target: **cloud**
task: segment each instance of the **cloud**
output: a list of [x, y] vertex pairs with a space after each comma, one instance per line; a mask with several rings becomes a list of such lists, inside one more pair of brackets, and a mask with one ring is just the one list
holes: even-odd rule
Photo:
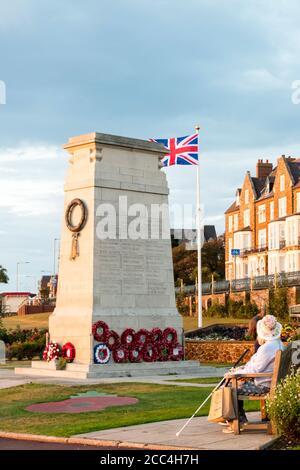
[[[2, 252], [0, 261], [13, 273], [16, 260], [28, 254], [32, 261], [30, 268], [33, 274], [52, 265], [52, 238], [59, 236], [63, 196], [62, 190], [67, 159], [60, 147], [71, 136], [96, 131], [141, 138], [179, 136], [193, 131], [195, 124], [200, 123], [201, 174], [202, 194], [206, 220], [214, 220], [220, 233], [223, 229], [222, 214], [231, 201], [236, 187], [241, 185], [245, 171], [255, 167], [256, 159], [269, 157], [273, 162], [280, 153], [299, 155], [299, 125], [300, 107], [291, 103], [291, 82], [300, 78], [299, 48], [300, 44], [299, 27], [300, 3], [296, 0], [253, 0], [249, 3], [238, 0], [191, 0], [184, 2], [177, 0], [126, 0], [89, 0], [85, 3], [68, 0], [15, 0], [1, 5], [0, 28], [1, 79], [6, 83], [6, 105], [0, 106], [0, 204]], [[195, 168], [169, 168], [170, 201], [176, 203], [194, 201]], [[41, 251], [41, 255], [31, 252], [33, 248]]]
[[3, 165], [3, 173], [5, 178], [1, 177], [0, 194], [0, 210], [4, 209], [12, 213], [16, 216], [26, 217], [27, 216], [39, 216], [49, 214], [57, 214], [58, 208], [58, 203], [62, 198], [63, 193], [62, 182], [62, 175], [57, 180], [57, 171], [63, 169], [63, 158], [62, 152], [58, 147], [44, 144], [29, 144], [21, 145], [14, 148], [0, 148], [0, 169]]
[[[20, 143], [18, 147], [8, 148], [0, 148], [0, 165], [7, 162], [10, 163], [16, 162], [19, 163], [24, 161], [28, 162], [36, 160], [52, 159], [58, 159], [62, 155], [62, 151], [56, 146], [52, 145], [37, 145], [39, 144], [32, 145], [24, 143]], [[15, 167], [10, 169], [14, 171], [17, 169]]]

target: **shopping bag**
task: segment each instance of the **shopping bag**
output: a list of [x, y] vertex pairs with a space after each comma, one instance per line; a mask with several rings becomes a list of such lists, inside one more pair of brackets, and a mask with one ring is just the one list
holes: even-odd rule
[[212, 395], [210, 409], [208, 417], [208, 421], [213, 422], [220, 422], [226, 420], [232, 420], [236, 418], [236, 411], [234, 407], [232, 395], [232, 389], [229, 387], [224, 387], [215, 391]]

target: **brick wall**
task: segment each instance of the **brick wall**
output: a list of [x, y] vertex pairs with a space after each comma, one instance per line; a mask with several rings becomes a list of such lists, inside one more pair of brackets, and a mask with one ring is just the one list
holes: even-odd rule
[[186, 341], [185, 346], [185, 356], [187, 360], [198, 360], [202, 363], [213, 362], [234, 364], [244, 351], [249, 347], [250, 351], [245, 357], [245, 362], [249, 360], [254, 351], [254, 342], [250, 341]]

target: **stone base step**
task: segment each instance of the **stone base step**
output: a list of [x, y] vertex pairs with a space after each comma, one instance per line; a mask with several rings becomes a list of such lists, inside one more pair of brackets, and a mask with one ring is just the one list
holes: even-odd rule
[[[16, 368], [15, 373], [19, 375], [40, 376], [49, 376], [61, 378], [76, 378], [81, 379], [90, 378], [94, 379], [99, 378], [134, 377], [138, 377], [164, 375], [202, 375], [201, 367], [198, 361], [181, 361], [177, 362], [173, 361], [150, 363], [129, 363], [121, 364], [111, 363], [103, 365], [93, 364], [89, 365], [85, 364], [72, 363], [67, 365], [65, 370], [56, 370], [55, 362], [48, 363], [41, 361], [32, 361], [32, 368]], [[207, 367], [207, 373], [211, 374], [214, 368]]]

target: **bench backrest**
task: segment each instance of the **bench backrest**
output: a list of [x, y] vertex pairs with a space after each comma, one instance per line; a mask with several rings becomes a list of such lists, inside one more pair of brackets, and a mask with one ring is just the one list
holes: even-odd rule
[[293, 351], [292, 344], [291, 342], [284, 351], [277, 351], [275, 357], [273, 373], [270, 392], [271, 396], [274, 395], [277, 384], [282, 380], [291, 372], [292, 366], [292, 355]]

